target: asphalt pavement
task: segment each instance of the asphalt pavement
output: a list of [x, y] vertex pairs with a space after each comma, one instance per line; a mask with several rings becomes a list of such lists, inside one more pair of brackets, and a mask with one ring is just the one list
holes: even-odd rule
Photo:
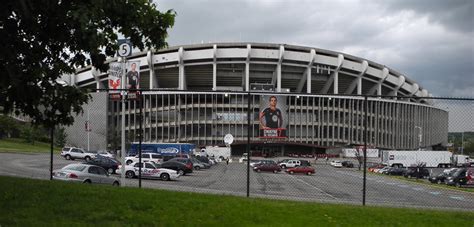
[[[256, 172], [250, 171], [250, 188], [249, 193], [250, 197], [334, 203], [362, 204], [363, 173], [355, 168], [335, 168], [320, 161], [314, 165], [317, 174], [311, 175], [291, 175], [284, 172], [276, 173]], [[366, 195], [366, 205], [409, 207], [418, 207], [442, 209], [457, 209], [474, 211], [474, 193], [454, 190], [436, 185], [429, 185], [406, 181], [383, 175], [373, 174], [367, 174]], [[156, 188], [170, 190], [245, 196], [247, 195], [247, 166], [243, 163], [234, 162], [227, 165], [223, 162], [208, 169], [196, 171], [188, 175], [182, 176], [176, 181], [142, 180], [142, 188]], [[49, 179], [50, 158], [49, 154], [0, 153], [0, 175], [45, 179]], [[58, 155], [55, 155], [53, 161], [53, 169], [58, 169], [70, 163], [79, 162], [81, 160], [69, 161]], [[128, 187], [138, 187], [138, 179], [122, 179], [122, 185]], [[115, 176], [120, 178], [120, 174]]]

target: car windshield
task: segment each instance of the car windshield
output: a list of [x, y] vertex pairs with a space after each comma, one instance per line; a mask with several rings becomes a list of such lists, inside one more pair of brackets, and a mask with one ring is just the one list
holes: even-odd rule
[[87, 167], [83, 165], [69, 165], [67, 166], [66, 166], [62, 169], [65, 170], [81, 171], [82, 171]]

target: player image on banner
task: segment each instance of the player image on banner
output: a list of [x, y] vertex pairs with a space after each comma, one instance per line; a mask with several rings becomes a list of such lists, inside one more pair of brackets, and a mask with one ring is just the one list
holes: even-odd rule
[[273, 95], [271, 96], [261, 96], [259, 119], [260, 125], [260, 137], [267, 138], [286, 138], [286, 129], [287, 121], [286, 112], [287, 108], [286, 101], [286, 97], [278, 97]]
[[132, 90], [137, 90], [139, 89], [140, 81], [139, 68], [140, 70], [140, 61], [131, 61], [127, 62], [126, 72], [127, 88], [127, 89]]
[[112, 91], [114, 90], [121, 89], [121, 82], [122, 68], [120, 63], [116, 62], [112, 62], [111, 64], [110, 62], [108, 81], [110, 83], [108, 83], [110, 91], [108, 92], [113, 93], [119, 92], [117, 91]]

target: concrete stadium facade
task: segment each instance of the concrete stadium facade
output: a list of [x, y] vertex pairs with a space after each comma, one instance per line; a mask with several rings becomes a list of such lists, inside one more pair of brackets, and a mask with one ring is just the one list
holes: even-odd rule
[[[163, 50], [138, 53], [130, 57], [129, 61], [140, 61], [140, 86], [143, 90], [143, 137], [145, 142], [188, 142], [203, 146], [223, 144], [223, 135], [230, 134], [234, 135], [236, 148], [247, 143], [248, 132], [253, 145], [272, 147], [272, 151], [286, 152], [303, 147], [310, 149], [344, 147], [364, 143], [365, 115], [367, 111], [367, 142], [369, 146], [385, 149], [414, 149], [447, 143], [448, 113], [432, 105], [429, 92], [405, 76], [383, 65], [361, 58], [333, 51], [315, 48], [278, 44], [246, 43], [216, 43], [173, 47]], [[287, 138], [270, 140], [259, 138], [259, 112], [263, 98], [269, 95], [283, 96], [287, 123]], [[89, 67], [80, 70], [74, 75], [65, 75], [62, 80], [81, 87], [106, 90], [108, 74]], [[139, 108], [137, 101], [127, 101], [126, 106], [126, 133], [129, 141], [137, 141]], [[121, 119], [121, 102], [110, 100], [103, 110], [108, 129], [119, 130]], [[367, 110], [362, 95], [378, 95], [381, 97], [368, 97]], [[250, 117], [250, 126], [248, 122], [248, 112]]]

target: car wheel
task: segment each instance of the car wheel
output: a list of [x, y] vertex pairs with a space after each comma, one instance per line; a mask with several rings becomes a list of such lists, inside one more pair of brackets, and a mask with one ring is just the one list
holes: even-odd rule
[[161, 180], [165, 181], [169, 181], [170, 179], [170, 177], [168, 173], [164, 173], [160, 175]]
[[131, 178], [135, 177], [135, 173], [132, 171], [127, 171], [126, 173], [126, 177], [129, 178]]
[[458, 182], [457, 183], [456, 181], [455, 186], [459, 188], [461, 187], [461, 184]]
[[130, 160], [127, 160], [126, 163], [128, 165], [129, 165], [134, 161]]
[[289, 174], [293, 174], [294, 172], [293, 171], [289, 171]]
[[282, 165], [281, 168], [285, 169], [286, 167], [286, 165]]
[[113, 168], [108, 168], [107, 171], [109, 174], [113, 174], [115, 172]]
[[186, 173], [182, 170], [178, 170], [178, 172], [176, 172], [180, 175], [184, 175]]
[[87, 184], [91, 184], [91, 181], [90, 180], [86, 180], [82, 183]]
[[442, 184], [442, 181], [438, 179], [437, 182], [437, 184]]
[[256, 169], [257, 172], [261, 172], [261, 170], [260, 169]]
[[117, 186], [116, 187], [120, 186], [120, 183], [118, 181], [114, 181], [113, 184], [113, 186]]
[[311, 175], [313, 173], [311, 172], [307, 172], [307, 175]]
[[90, 161], [92, 159], [88, 156], [86, 156], [85, 159], [85, 161]]
[[65, 158], [67, 160], [71, 160], [71, 156], [70, 155], [66, 155]]
[[273, 173], [277, 173], [278, 171], [277, 170], [273, 170]]
[[199, 166], [195, 166], [194, 169], [196, 170], [200, 170], [200, 167]]

